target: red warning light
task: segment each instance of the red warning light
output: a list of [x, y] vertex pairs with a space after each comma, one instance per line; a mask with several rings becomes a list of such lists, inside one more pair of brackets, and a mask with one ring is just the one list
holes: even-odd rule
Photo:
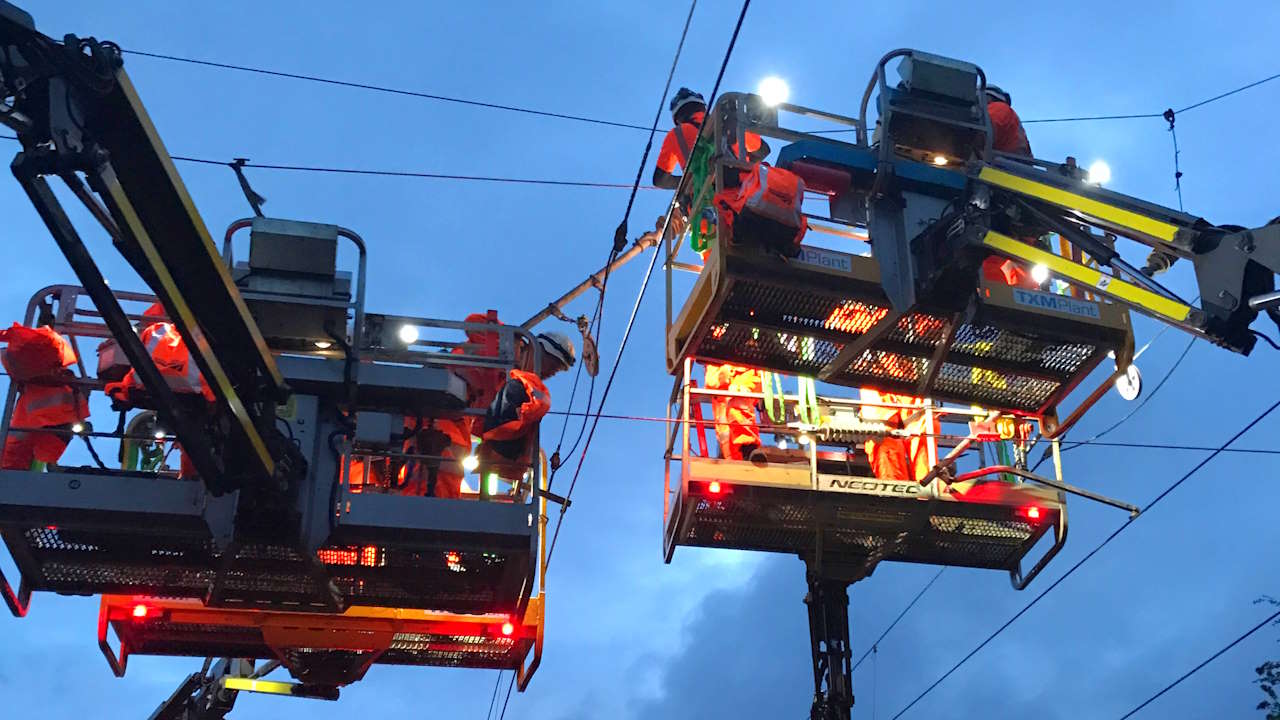
[[722, 487], [720, 481], [711, 481], [708, 485], [708, 491], [712, 494], [720, 494], [722, 491]]
[[1032, 505], [1021, 509], [1020, 514], [1027, 518], [1029, 520], [1035, 521], [1040, 520], [1044, 512], [1037, 506]]
[[317, 555], [322, 563], [328, 565], [356, 565], [359, 559], [356, 552], [352, 549], [332, 548], [325, 548], [317, 551]]
[[445, 559], [447, 564], [451, 565], [455, 565], [460, 564], [461, 560], [460, 554], [454, 551], [450, 551], [445, 553]]
[[364, 546], [361, 551], [360, 558], [360, 565], [367, 567], [372, 567], [377, 564], [378, 548], [374, 546]]
[[149, 613], [149, 608], [144, 604], [136, 604], [132, 610], [132, 616], [136, 619], [143, 619], [147, 617]]
[[514, 625], [509, 621], [504, 623], [501, 627], [501, 631], [504, 636], [511, 636], [514, 632]]

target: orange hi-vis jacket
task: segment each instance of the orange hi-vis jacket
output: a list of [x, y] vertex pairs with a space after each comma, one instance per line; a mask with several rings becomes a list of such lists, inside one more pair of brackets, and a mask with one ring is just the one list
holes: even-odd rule
[[[924, 404], [924, 399], [905, 394], [882, 392], [869, 388], [860, 388], [860, 397], [864, 402], [894, 404], [907, 407], [882, 407], [870, 405], [861, 407], [860, 414], [864, 419], [883, 422], [890, 427], [902, 429], [910, 433], [909, 437], [886, 437], [879, 440], [867, 440], [864, 446], [876, 478], [891, 480], [922, 480], [932, 468], [935, 440], [929, 436], [939, 433], [940, 427], [938, 420], [928, 423], [925, 414], [912, 418]], [[907, 378], [914, 376], [914, 369], [907, 367], [905, 358], [881, 353], [875, 364], [892, 377]]]
[[1018, 115], [1008, 104], [998, 101], [990, 101], [987, 106], [988, 114], [991, 122], [993, 134], [992, 143], [993, 149], [998, 151], [1031, 157], [1032, 152], [1027, 135]]
[[[1008, 104], [998, 101], [990, 101], [987, 106], [993, 132], [992, 145], [995, 150], [1032, 158], [1032, 151], [1024, 128], [1017, 114]], [[985, 280], [1028, 289], [1037, 287], [1028, 270], [1023, 264], [997, 255], [992, 255], [983, 260], [982, 275]]]
[[[677, 168], [686, 168], [689, 160], [688, 154], [692, 152], [706, 114], [701, 112], [692, 114], [691, 120], [669, 130], [665, 136], [656, 161], [657, 168], [668, 174], [674, 174]], [[744, 137], [748, 153], [753, 153], [760, 149], [762, 142], [758, 134], [747, 132]], [[734, 153], [738, 152], [736, 142], [732, 146]]]
[[[172, 323], [165, 321], [158, 321], [143, 328], [139, 335], [166, 383], [175, 393], [202, 394], [210, 403], [216, 399], [206, 382], [180, 334]], [[131, 369], [120, 382], [106, 384], [105, 391], [111, 398], [124, 403], [132, 403], [132, 393], [145, 387], [135, 371]], [[159, 305], [154, 305], [143, 314], [153, 317], [161, 317], [163, 312]]]
[[[460, 461], [471, 453], [476, 418], [471, 415], [455, 418], [424, 418], [418, 435], [406, 441], [405, 451], [416, 454], [436, 454], [449, 460]], [[435, 469], [433, 483], [431, 469], [419, 462], [413, 462], [409, 471], [401, 473], [405, 494], [422, 495], [429, 491], [435, 497], [460, 498], [463, 473], [456, 466], [445, 463]], [[462, 367], [455, 370], [468, 384], [468, 408], [485, 409], [501, 389], [505, 381], [505, 374], [501, 369]], [[499, 338], [497, 333], [471, 330], [465, 332], [469, 343], [476, 348], [453, 348], [452, 354], [471, 354], [483, 357], [497, 357], [499, 353]], [[465, 318], [466, 323], [481, 324], [485, 323], [500, 324], [496, 311], [490, 310], [485, 313], [472, 313]], [[419, 422], [415, 417], [405, 417], [406, 429], [412, 429]]]
[[[48, 327], [29, 328], [15, 323], [11, 328], [0, 331], [0, 340], [9, 343], [0, 359], [13, 380], [22, 385], [10, 422], [12, 428], [50, 428], [69, 425], [87, 418], [89, 414], [87, 397], [70, 385], [57, 383], [59, 379], [70, 377], [66, 368], [76, 362], [74, 349], [66, 339]], [[29, 469], [34, 461], [49, 463], [58, 462], [70, 440], [66, 435], [26, 430], [10, 430], [4, 446], [0, 466], [6, 469]]]
[[[536, 373], [519, 369], [512, 369], [509, 373], [509, 380], [490, 409], [490, 417], [486, 419], [486, 429], [481, 438], [488, 441], [500, 441], [511, 440], [527, 436], [551, 409], [551, 399], [549, 391]], [[492, 427], [487, 427], [494, 422], [498, 423]]]
[[[711, 401], [717, 439], [722, 456], [727, 459], [745, 460], [743, 448], [752, 445], [758, 446], [761, 441], [756, 415], [756, 398], [714, 396]], [[760, 393], [763, 388], [763, 376], [757, 369], [729, 364], [707, 364], [705, 368], [704, 384], [707, 389], [744, 393]]]

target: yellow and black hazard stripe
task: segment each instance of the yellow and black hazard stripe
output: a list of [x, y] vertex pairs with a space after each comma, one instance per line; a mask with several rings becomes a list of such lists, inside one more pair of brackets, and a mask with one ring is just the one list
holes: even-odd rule
[[979, 171], [978, 179], [987, 184], [1046, 202], [1076, 212], [1105, 224], [1119, 231], [1127, 231], [1163, 243], [1172, 245], [1183, 228], [1177, 225], [1092, 198], [1085, 195], [1021, 176], [990, 166], [985, 166]]
[[1021, 260], [1033, 265], [1038, 264], [1046, 266], [1052, 274], [1062, 280], [1124, 303], [1157, 318], [1186, 326], [1193, 310], [1191, 306], [1100, 271], [1046, 251], [995, 231], [988, 231], [982, 240], [982, 245], [1002, 255]]

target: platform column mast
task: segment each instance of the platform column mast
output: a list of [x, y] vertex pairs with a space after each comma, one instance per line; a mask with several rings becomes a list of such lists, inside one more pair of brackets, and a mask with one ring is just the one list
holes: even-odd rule
[[814, 697], [809, 720], [849, 720], [854, 702], [852, 687], [852, 668], [848, 590], [850, 585], [870, 575], [870, 564], [850, 565], [846, 563], [832, 563], [823, 559], [822, 534], [819, 530], [815, 553], [804, 557], [808, 590], [804, 599], [808, 612], [814, 680]]

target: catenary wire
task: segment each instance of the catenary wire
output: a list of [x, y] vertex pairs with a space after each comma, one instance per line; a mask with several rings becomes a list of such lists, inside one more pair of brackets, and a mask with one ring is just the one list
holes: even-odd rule
[[[656, 248], [641, 284], [606, 383], [597, 407], [597, 416], [593, 418], [566, 495], [566, 502], [561, 505], [555, 528], [548, 549], [546, 566], [548, 566], [553, 555], [569, 502], [582, 470], [604, 406], [614, 381], [648, 286], [661, 253], [661, 245]], [[713, 106], [750, 5], [750, 0], [744, 0], [710, 96], [707, 102], [708, 108]], [[658, 238], [665, 238], [674, 208], [669, 208], [664, 222], [658, 232]], [[684, 172], [673, 197], [679, 197], [691, 173]], [[701, 139], [700, 134], [688, 156], [693, 156]]]
[[1168, 692], [1198, 672], [1206, 666], [1263, 628], [1280, 618], [1280, 610], [1277, 611], [1264, 620], [1211, 655], [1203, 661], [1148, 698], [1121, 717], [1120, 720], [1126, 720], [1131, 717]]
[[1164, 499], [1241, 437], [1267, 417], [1280, 406], [1279, 399], [1247, 423], [1220, 446], [1201, 460], [1143, 507], [1140, 514], [1127, 520], [1055, 580], [976, 646], [893, 716], [893, 720], [901, 717], [1009, 627], [1109, 544], [1140, 518], [1144, 516]]
[[[598, 348], [602, 330], [604, 303], [613, 264], [625, 243], [628, 223], [642, 178], [662, 116], [664, 106], [679, 63], [697, 5], [697, 0], [692, 0], [657, 108], [631, 189], [623, 218], [615, 232], [614, 243], [608, 256], [593, 316], [588, 327], [588, 333], [594, 328], [594, 344]], [[566, 416], [561, 431], [560, 440], [553, 455], [555, 460], [548, 486], [550, 488], [561, 465], [560, 449], [570, 419]], [[589, 421], [584, 417], [568, 455], [573, 455], [582, 441]], [[590, 379], [586, 406], [589, 411], [595, 395], [596, 377], [593, 373]], [[581, 378], [582, 363], [579, 363], [570, 397], [570, 409]]]

